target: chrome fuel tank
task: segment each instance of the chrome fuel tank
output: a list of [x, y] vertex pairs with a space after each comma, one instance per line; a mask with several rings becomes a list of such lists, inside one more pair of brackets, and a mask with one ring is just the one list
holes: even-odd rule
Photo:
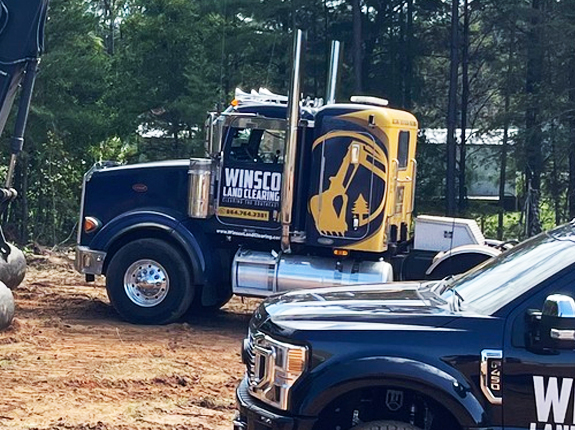
[[241, 249], [235, 255], [232, 267], [232, 274], [233, 292], [237, 294], [263, 297], [271, 294], [299, 289], [364, 284], [374, 284], [387, 283], [393, 281], [393, 273], [391, 265], [383, 260], [378, 262], [321, 257], [279, 254]]

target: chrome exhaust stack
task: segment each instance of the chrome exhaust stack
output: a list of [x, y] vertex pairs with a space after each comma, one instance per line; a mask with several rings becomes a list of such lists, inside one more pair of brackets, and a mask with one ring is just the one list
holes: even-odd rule
[[331, 52], [330, 59], [327, 82], [326, 97], [326, 105], [335, 103], [336, 92], [339, 75], [340, 65], [341, 49], [341, 45], [340, 41], [333, 40], [331, 44]]
[[295, 168], [297, 148], [297, 136], [299, 120], [300, 100], [300, 80], [304, 34], [302, 30], [298, 29], [294, 35], [293, 58], [293, 62], [288, 107], [288, 129], [286, 135], [285, 153], [281, 199], [281, 214], [282, 230], [281, 247], [283, 252], [287, 253], [291, 253], [290, 242], [290, 231], [292, 220], [292, 214], [294, 191], [294, 184]]

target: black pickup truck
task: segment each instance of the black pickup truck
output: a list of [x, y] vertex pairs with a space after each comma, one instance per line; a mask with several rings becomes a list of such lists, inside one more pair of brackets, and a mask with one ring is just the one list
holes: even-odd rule
[[306, 290], [273, 297], [263, 302], [252, 317], [242, 355], [248, 371], [237, 390], [238, 413], [234, 421], [234, 430], [410, 430], [481, 429], [575, 430], [575, 300], [575, 223], [570, 223], [530, 239], [459, 277], [433, 282]]

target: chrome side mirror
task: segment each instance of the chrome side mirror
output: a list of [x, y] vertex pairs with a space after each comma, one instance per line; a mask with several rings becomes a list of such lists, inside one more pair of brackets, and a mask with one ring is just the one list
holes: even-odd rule
[[554, 294], [547, 297], [544, 303], [541, 315], [541, 334], [542, 340], [546, 347], [564, 349], [575, 349], [575, 299], [566, 295], [558, 294]]
[[217, 145], [215, 133], [215, 122], [219, 115], [215, 112], [209, 112], [206, 119], [204, 126], [205, 134], [205, 150], [206, 156], [212, 156]]

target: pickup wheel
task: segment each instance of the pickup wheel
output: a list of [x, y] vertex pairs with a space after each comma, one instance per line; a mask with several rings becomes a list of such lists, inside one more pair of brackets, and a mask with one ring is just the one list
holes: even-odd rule
[[190, 306], [194, 295], [189, 264], [178, 250], [163, 240], [155, 239], [139, 239], [125, 245], [117, 251], [110, 262], [106, 275], [106, 284], [108, 296], [113, 306], [124, 319], [130, 322], [140, 324], [165, 324], [173, 322], [182, 316]]
[[420, 430], [419, 428], [411, 424], [397, 421], [375, 421], [371, 422], [364, 423], [354, 427], [352, 430]]

